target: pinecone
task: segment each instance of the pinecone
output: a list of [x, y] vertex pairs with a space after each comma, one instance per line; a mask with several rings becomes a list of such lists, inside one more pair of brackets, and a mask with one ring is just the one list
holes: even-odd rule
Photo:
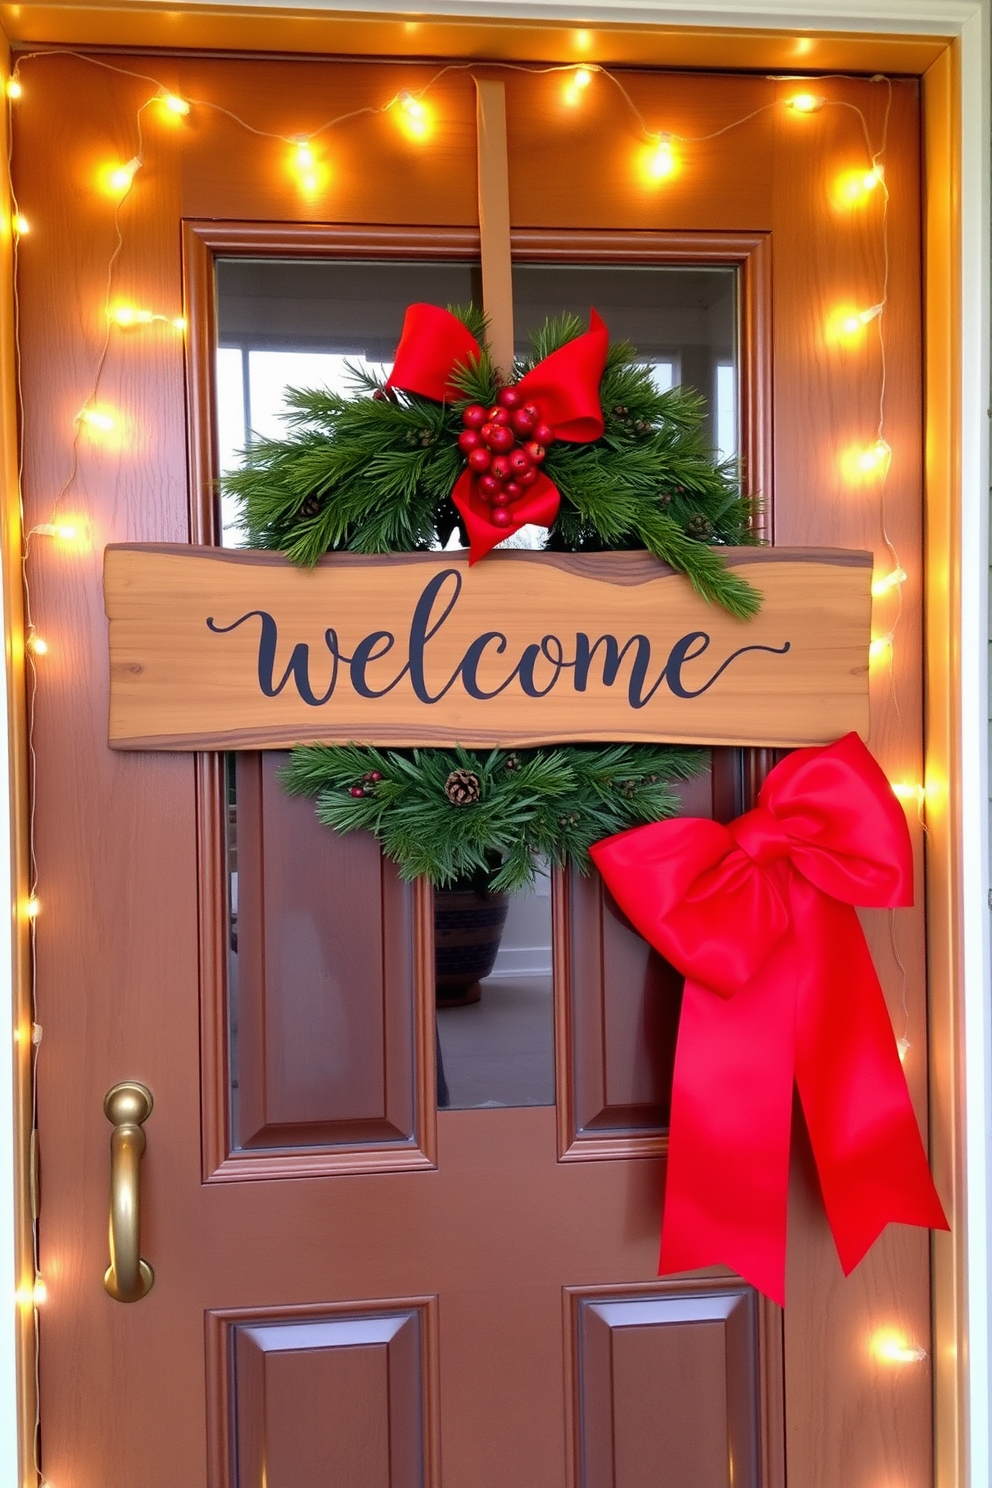
[[704, 540], [709, 538], [713, 531], [713, 526], [709, 519], [699, 512], [689, 518], [685, 529], [688, 536], [695, 539]]
[[636, 433], [643, 435], [650, 433], [652, 428], [650, 422], [640, 419], [633, 421], [633, 427]]
[[611, 409], [613, 417], [621, 421], [626, 420], [629, 414], [629, 410], [627, 406], [623, 405], [616, 405]]
[[508, 772], [513, 772], [519, 769], [521, 764], [519, 757], [516, 752], [511, 752], [507, 757], [504, 763], [504, 767]]
[[299, 510], [300, 517], [305, 518], [312, 518], [318, 515], [322, 507], [321, 499], [315, 495], [311, 495], [304, 500]]
[[559, 815], [558, 822], [559, 826], [565, 828], [574, 827], [578, 825], [581, 819], [580, 815], [577, 811], [573, 811]]
[[468, 805], [477, 802], [481, 796], [481, 784], [477, 775], [465, 769], [459, 769], [451, 772], [447, 778], [444, 789], [448, 800], [456, 806]]
[[421, 446], [425, 448], [431, 446], [434, 442], [434, 433], [429, 429], [425, 428], [420, 430], [419, 435], [419, 441]]
[[658, 492], [658, 501], [661, 506], [666, 507], [670, 505], [672, 500], [672, 496], [671, 492], [665, 491]]

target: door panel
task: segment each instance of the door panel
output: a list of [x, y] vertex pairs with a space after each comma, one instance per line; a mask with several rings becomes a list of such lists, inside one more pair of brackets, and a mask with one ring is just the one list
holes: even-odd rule
[[[477, 254], [474, 101], [469, 73], [448, 73], [431, 97], [443, 126], [423, 151], [380, 112], [327, 135], [333, 194], [305, 199], [287, 165], [285, 137], [352, 108], [379, 107], [398, 87], [392, 66], [115, 57], [139, 74], [166, 69], [170, 87], [246, 115], [268, 140], [201, 106], [177, 130], [148, 113], [144, 164], [121, 211], [120, 293], [174, 314], [187, 291], [188, 361], [170, 329], [112, 334], [99, 397], [120, 413], [127, 436], [115, 449], [80, 434], [78, 474], [61, 509], [87, 533], [75, 553], [34, 542], [29, 570], [36, 623], [50, 643], [36, 702], [38, 920], [39, 1124], [44, 1173], [41, 1387], [45, 1476], [71, 1488], [256, 1488], [261, 1453], [300, 1488], [349, 1479], [352, 1452], [377, 1488], [599, 1488], [610, 1451], [617, 1488], [659, 1481], [682, 1456], [682, 1488], [749, 1482], [810, 1488], [925, 1482], [931, 1455], [929, 1368], [879, 1365], [868, 1346], [877, 1326], [929, 1337], [928, 1237], [893, 1227], [845, 1283], [823, 1221], [807, 1150], [797, 1136], [786, 1319], [732, 1279], [695, 1275], [670, 1288], [654, 1282], [664, 1165], [665, 1046], [646, 1051], [651, 1005], [673, 1018], [672, 989], [591, 883], [557, 886], [557, 1107], [435, 1111], [430, 895], [401, 889], [361, 843], [339, 850], [258, 766], [255, 833], [238, 840], [239, 954], [255, 966], [239, 990], [239, 1145], [230, 1140], [226, 798], [219, 760], [113, 754], [106, 746], [106, 633], [99, 582], [106, 541], [217, 540], [210, 382], [215, 340], [211, 255], [359, 256], [467, 262]], [[782, 86], [769, 78], [626, 72], [623, 83], [647, 119], [701, 141], [667, 187], [649, 192], [629, 171], [637, 136], [617, 90], [598, 78], [582, 111], [562, 112], [557, 77], [507, 74], [512, 219], [520, 261], [662, 262], [702, 260], [741, 268], [746, 474], [763, 496], [765, 529], [782, 542], [874, 548], [886, 563], [877, 494], [843, 484], [837, 453], [875, 431], [878, 359], [827, 348], [821, 326], [839, 297], [874, 303], [880, 267], [877, 215], [840, 213], [823, 184], [864, 150], [855, 115], [841, 107], [801, 120], [779, 107]], [[38, 58], [18, 116], [13, 173], [33, 235], [19, 254], [27, 525], [46, 522], [70, 463], [74, 416], [89, 393], [106, 326], [102, 294], [115, 237], [113, 206], [91, 183], [110, 153], [127, 160], [149, 84], [64, 56]], [[908, 576], [892, 674], [873, 677], [871, 746], [892, 778], [920, 778], [919, 116], [915, 84], [895, 81], [886, 161], [891, 239], [887, 428], [894, 455], [884, 517]], [[124, 1308], [105, 1295], [108, 1151], [102, 1096], [120, 1078], [142, 1079], [155, 1093], [143, 1173], [143, 1251], [157, 1271], [149, 1297]], [[908, 1029], [907, 1077], [925, 1115], [923, 911], [900, 912], [894, 949], [886, 915], [864, 917], [894, 1018]], [[305, 905], [313, 930], [310, 952], [368, 1003], [346, 1010], [356, 1059], [340, 1077], [324, 1062], [346, 1016], [267, 945], [266, 926]], [[719, 756], [708, 788], [714, 816], [734, 815], [754, 785], [741, 761]], [[828, 84], [863, 110], [878, 140], [888, 90], [865, 80]], [[402, 87], [427, 86], [430, 64], [403, 64]], [[244, 892], [262, 917], [246, 931]], [[328, 883], [342, 916], [324, 919]], [[383, 1481], [383, 1440], [397, 1444]]]
[[[748, 1287], [727, 1285], [709, 1292], [667, 1284], [650, 1291], [643, 1288], [624, 1294], [570, 1292], [576, 1388], [575, 1410], [582, 1488], [722, 1488], [757, 1488], [764, 1478], [759, 1430], [759, 1311], [754, 1293]], [[705, 1429], [701, 1429], [699, 1406], [705, 1402]]]
[[437, 1362], [427, 1346], [435, 1330], [427, 1315], [433, 1302], [420, 1300], [410, 1306], [336, 1310], [208, 1316], [208, 1329], [219, 1352], [220, 1391], [227, 1408], [222, 1452], [224, 1485], [265, 1484], [267, 1488], [293, 1488], [302, 1483], [348, 1484], [350, 1488], [420, 1488], [429, 1479], [435, 1435], [427, 1383]]

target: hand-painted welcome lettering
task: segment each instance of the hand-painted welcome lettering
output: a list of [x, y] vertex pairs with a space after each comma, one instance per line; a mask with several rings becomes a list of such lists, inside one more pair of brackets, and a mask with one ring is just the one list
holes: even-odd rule
[[[258, 687], [265, 698], [278, 697], [291, 681], [302, 701], [310, 707], [324, 707], [337, 691], [342, 668], [347, 668], [352, 693], [367, 700], [387, 697], [405, 678], [418, 701], [433, 706], [459, 685], [468, 698], [485, 701], [498, 697], [515, 683], [524, 697], [544, 698], [562, 681], [576, 693], [585, 693], [591, 678], [612, 689], [625, 671], [628, 706], [636, 711], [645, 707], [664, 684], [676, 698], [691, 699], [704, 695], [737, 658], [753, 651], [781, 657], [792, 648], [788, 639], [779, 646], [756, 644], [741, 646], [726, 655], [705, 679], [684, 677], [683, 670], [710, 650], [711, 638], [707, 631], [693, 630], [678, 637], [669, 648], [664, 664], [652, 681], [652, 642], [640, 632], [621, 640], [610, 633], [593, 637], [580, 629], [568, 654], [565, 639], [549, 633], [525, 646], [501, 681], [488, 688], [479, 683], [482, 662], [506, 655], [509, 643], [504, 632], [489, 629], [469, 640], [454, 671], [444, 681], [429, 676], [430, 644], [453, 616], [462, 588], [462, 572], [451, 567], [437, 572], [424, 587], [412, 612], [404, 657], [393, 631], [373, 630], [357, 641], [350, 655], [343, 650], [335, 627], [325, 629], [323, 639], [330, 662], [318, 680], [311, 676], [310, 644], [297, 641], [280, 673], [278, 621], [265, 609], [251, 609], [227, 624], [208, 616], [207, 629], [218, 635], [230, 633], [253, 619], [260, 622], [257, 662]], [[395, 670], [383, 665], [373, 683], [368, 671], [389, 657]]]

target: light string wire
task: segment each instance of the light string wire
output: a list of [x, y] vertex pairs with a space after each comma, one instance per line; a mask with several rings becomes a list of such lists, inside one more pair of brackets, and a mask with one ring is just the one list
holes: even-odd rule
[[[20, 54], [10, 78], [16, 81], [24, 63], [63, 55], [126, 77], [147, 82], [157, 90], [137, 108], [135, 119], [136, 150], [124, 169], [130, 177], [113, 207], [113, 248], [108, 261], [103, 304], [105, 327], [94, 369], [93, 383], [74, 420], [67, 472], [52, 503], [50, 522], [26, 528], [24, 493], [25, 403], [22, 377], [19, 278], [20, 230], [13, 230], [13, 318], [16, 398], [21, 429], [17, 461], [17, 503], [23, 532], [21, 562], [23, 586], [27, 677], [27, 744], [29, 771], [28, 850], [29, 907], [37, 907], [39, 872], [35, 831], [37, 810], [35, 720], [39, 682], [29, 569], [33, 539], [54, 534], [61, 510], [79, 475], [80, 443], [87, 412], [95, 409], [115, 330], [112, 312], [116, 273], [124, 248], [122, 211], [145, 160], [143, 111], [176, 95], [157, 77], [67, 48], [46, 48]], [[817, 107], [839, 107], [853, 112], [859, 121], [870, 166], [882, 188], [882, 280], [879, 300], [872, 307], [881, 362], [876, 441], [884, 443], [887, 372], [884, 318], [889, 292], [888, 191], [883, 169], [892, 102], [892, 80], [878, 74], [870, 81], [887, 84], [887, 96], [880, 145], [874, 149], [864, 110], [846, 100], [823, 98]], [[298, 148], [353, 120], [383, 115], [410, 98], [419, 103], [447, 74], [473, 71], [479, 62], [447, 63], [418, 88], [396, 92], [383, 105], [368, 105], [328, 119], [314, 129], [290, 135], [260, 128], [234, 111], [211, 100], [181, 97], [186, 108], [209, 110], [256, 137]], [[523, 63], [485, 63], [488, 69], [541, 75], [570, 73], [602, 76], [619, 91], [646, 142], [657, 144], [667, 139], [690, 145], [712, 141], [783, 105], [780, 97], [706, 134], [693, 136], [653, 129], [616, 73], [595, 63], [536, 66]], [[38, 1216], [32, 1204], [32, 1232], [35, 1410], [33, 1464], [40, 1488], [46, 1488], [40, 1460], [40, 1365], [38, 1304], [42, 1285]], [[37, 1127], [37, 1076], [41, 1037], [37, 1016], [36, 944], [37, 914], [29, 912], [32, 1141]], [[889, 912], [891, 950], [901, 977], [901, 1005], [904, 1029], [899, 1045], [901, 1058], [909, 1047], [909, 1017], [906, 967], [900, 953], [894, 911]], [[886, 457], [880, 481], [880, 529], [895, 573], [901, 573], [900, 559], [888, 527], [885, 492], [889, 461]], [[22, 221], [13, 179], [13, 95], [8, 91], [7, 175], [13, 222]], [[895, 621], [885, 637], [892, 699], [898, 714], [893, 665], [893, 642], [902, 614], [902, 581], [895, 583], [897, 606]], [[767, 75], [768, 82], [864, 81], [852, 74]], [[925, 832], [921, 792], [917, 792], [918, 815]], [[170, 317], [156, 313], [148, 319], [167, 322]], [[410, 61], [398, 60], [393, 65], [411, 66]], [[353, 60], [381, 63], [382, 58]]]
[[[29, 1191], [31, 1224], [30, 1245], [31, 1267], [30, 1299], [32, 1315], [31, 1346], [34, 1415], [31, 1437], [31, 1464], [40, 1488], [47, 1488], [41, 1465], [40, 1367], [40, 1334], [38, 1308], [38, 1290], [41, 1279], [40, 1258], [40, 1234], [37, 1187], [38, 1068], [42, 1027], [37, 1022], [37, 915], [28, 913], [28, 991], [30, 1024], [29, 1087], [28, 1095], [31, 1118], [29, 1141]], [[35, 826], [37, 806], [36, 775], [37, 760], [34, 737], [38, 676], [34, 653], [26, 645], [26, 745], [28, 757], [28, 906], [36, 904], [38, 873]], [[16, 463], [17, 503], [21, 535], [26, 529], [23, 481], [25, 446], [23, 435], [24, 404], [20, 342], [19, 250], [20, 232], [12, 232], [12, 307], [17, 410], [21, 426]], [[7, 175], [12, 214], [20, 216], [13, 184], [13, 98], [7, 93]], [[25, 634], [33, 636], [27, 566], [30, 536], [22, 536], [20, 568], [22, 580]], [[26, 1285], [21, 1275], [17, 1292], [22, 1295]], [[22, 1018], [18, 1016], [18, 1033], [23, 1037]]]

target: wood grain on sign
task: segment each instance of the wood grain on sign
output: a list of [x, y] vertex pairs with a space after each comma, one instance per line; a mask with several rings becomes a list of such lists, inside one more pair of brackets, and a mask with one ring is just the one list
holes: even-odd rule
[[470, 570], [464, 553], [371, 556], [335, 553], [308, 572], [273, 554], [171, 545], [120, 545], [106, 549], [105, 598], [110, 624], [110, 744], [117, 749], [269, 748], [310, 741], [361, 741], [412, 747], [455, 743], [482, 746], [621, 739], [791, 746], [827, 742], [850, 730], [867, 733], [871, 558], [867, 553], [836, 550], [726, 549], [727, 561], [759, 587], [765, 599], [757, 619], [743, 623], [696, 596], [685, 579], [644, 552], [574, 555], [517, 552], [494, 555]]

